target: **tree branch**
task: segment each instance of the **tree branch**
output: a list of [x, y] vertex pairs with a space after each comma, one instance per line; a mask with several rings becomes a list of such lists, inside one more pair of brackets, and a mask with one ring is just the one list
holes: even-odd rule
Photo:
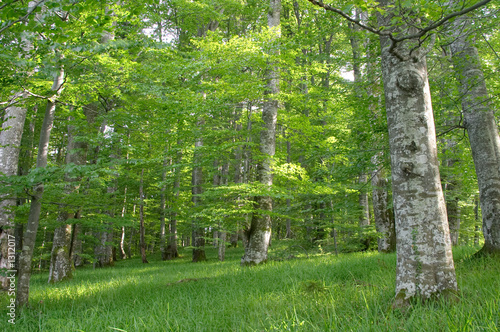
[[27, 14], [15, 21], [11, 22], [4, 27], [0, 29], [0, 34], [4, 31], [16, 24], [23, 21], [34, 12], [36, 8], [44, 2], [47, 0], [41, 0], [37, 2], [36, 2], [33, 7], [29, 8]]
[[7, 6], [11, 5], [19, 1], [20, 0], [15, 0], [9, 3], [4, 4], [0, 6], [0, 10], [1, 10]]
[[434, 23], [424, 28], [419, 29], [420, 31], [416, 33], [400, 37], [396, 37], [390, 32], [368, 26], [364, 24], [360, 20], [353, 18], [339, 9], [323, 3], [321, 0], [308, 0], [309, 2], [326, 10], [331, 11], [343, 17], [350, 22], [351, 22], [368, 31], [378, 35], [388, 37], [391, 42], [389, 52], [401, 60], [404, 61], [409, 60], [399, 53], [396, 48], [397, 44], [403, 41], [411, 39], [418, 39], [424, 36], [431, 31], [436, 29], [455, 17], [464, 15], [487, 4], [493, 0], [483, 0], [469, 7], [456, 12], [454, 12], [446, 16]]

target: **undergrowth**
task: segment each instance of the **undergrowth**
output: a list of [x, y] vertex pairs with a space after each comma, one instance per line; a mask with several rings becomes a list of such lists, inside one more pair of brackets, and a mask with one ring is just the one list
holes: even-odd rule
[[[190, 251], [183, 251], [179, 260], [163, 262], [158, 256], [149, 257], [150, 264], [142, 264], [139, 258], [116, 262], [116, 267], [93, 270], [91, 266], [75, 270], [73, 280], [53, 285], [47, 283], [47, 273], [35, 274], [32, 278], [30, 297], [31, 308], [17, 314], [15, 327], [8, 323], [6, 294], [2, 294], [0, 300], [0, 331], [86, 331], [354, 331], [500, 331], [500, 261], [489, 258], [470, 258], [477, 248], [459, 247], [454, 250], [460, 301], [455, 304], [439, 300], [422, 304], [416, 303], [404, 311], [391, 309], [394, 293], [396, 256], [392, 254], [381, 254], [370, 252], [339, 255], [309, 253], [308, 257], [299, 253], [291, 259], [271, 260], [265, 265], [248, 268], [239, 266], [242, 249], [228, 249], [225, 263], [217, 261], [215, 248], [207, 248], [208, 262], [190, 263]], [[285, 250], [286, 243], [274, 242], [272, 250], [276, 256]]]

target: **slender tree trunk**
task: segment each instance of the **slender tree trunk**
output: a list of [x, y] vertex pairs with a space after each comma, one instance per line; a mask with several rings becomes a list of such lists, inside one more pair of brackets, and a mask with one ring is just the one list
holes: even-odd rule
[[[286, 232], [285, 237], [288, 239], [292, 239], [293, 235], [291, 228], [291, 219], [287, 217], [286, 224]], [[287, 163], [291, 164], [291, 143], [288, 139], [286, 143], [287, 145]], [[291, 212], [291, 199], [287, 198], [286, 201], [287, 209], [287, 213], [290, 214]], [[296, 1], [294, 4], [295, 5]]]
[[[12, 176], [16, 175], [18, 171], [19, 155], [21, 141], [27, 109], [23, 107], [18, 107], [10, 106], [5, 109], [5, 113], [0, 134], [0, 174], [7, 176]], [[9, 288], [9, 280], [4, 274], [4, 270], [14, 270], [15, 264], [12, 267], [10, 263], [14, 263], [15, 259], [8, 259], [15, 256], [15, 246], [9, 246], [9, 242], [11, 242], [15, 239], [14, 232], [14, 214], [13, 210], [16, 205], [16, 197], [0, 195], [0, 288], [6, 289]]]
[[[195, 143], [195, 150], [193, 159], [194, 161], [194, 166], [192, 172], [192, 201], [195, 207], [197, 207], [201, 204], [201, 200], [200, 196], [204, 190], [202, 189], [203, 179], [202, 166], [200, 165], [201, 159], [200, 152], [199, 150], [203, 145], [201, 134], [201, 129], [203, 122], [199, 120], [198, 125], [200, 129], [199, 136]], [[199, 224], [199, 219], [193, 219], [192, 226], [192, 244], [194, 248], [192, 255], [192, 261], [195, 262], [206, 261], [206, 256], [204, 248], [205, 243], [204, 234], [204, 229]]]
[[[360, 99], [363, 98], [363, 93], [361, 88], [362, 80], [363, 80], [360, 66], [361, 58], [361, 54], [360, 39], [358, 35], [361, 30], [361, 28], [349, 22], [350, 32], [350, 41], [353, 59], [353, 64], [354, 88], [355, 96]], [[362, 228], [370, 224], [368, 192], [366, 186], [368, 180], [367, 175], [363, 169], [358, 178], [358, 183], [360, 187], [358, 200], [361, 211], [359, 218], [359, 226]], [[359, 10], [356, 10], [356, 18], [360, 20], [361, 16]], [[361, 142], [362, 147], [365, 142]]]
[[[28, 304], [29, 296], [29, 286], [31, 274], [31, 267], [33, 252], [35, 245], [41, 210], [41, 201], [44, 189], [43, 183], [38, 183], [33, 189], [31, 196], [31, 202], [29, 215], [23, 240], [23, 245], [19, 265], [17, 290], [16, 299], [17, 308], [22, 308]], [[36, 168], [44, 168], [47, 166], [50, 135], [53, 126], [56, 107], [55, 101], [59, 94], [64, 80], [64, 69], [61, 67], [55, 79], [52, 88], [55, 94], [52, 98], [48, 100], [43, 123], [41, 128], [38, 151]]]
[[452, 34], [453, 40], [451, 48], [455, 72], [460, 84], [460, 92], [462, 96], [462, 108], [464, 116], [464, 124], [467, 130], [478, 181], [483, 227], [483, 232], [485, 243], [479, 254], [491, 254], [500, 255], [500, 139], [498, 129], [493, 111], [491, 107], [478, 53], [467, 33], [471, 26], [471, 17], [462, 16], [455, 20]]
[[[94, 249], [94, 257], [95, 255], [94, 267], [106, 267], [114, 265], [113, 248], [113, 222], [105, 222], [94, 236], [99, 239], [97, 244]], [[114, 196], [117, 190], [115, 180], [114, 178], [107, 188], [108, 199], [111, 205], [111, 201], [114, 201]], [[105, 119], [101, 122], [100, 131], [101, 135], [105, 133], [107, 125], [107, 120]], [[115, 212], [112, 207], [106, 213], [109, 217], [114, 218], [115, 216]], [[111, 154], [109, 159], [116, 159], [117, 155]], [[96, 148], [96, 160], [99, 152], [99, 147]], [[110, 169], [114, 169], [113, 165]]]
[[[421, 48], [414, 51], [410, 60], [400, 59], [401, 54], [408, 56], [414, 45], [411, 41], [401, 43], [397, 46], [398, 58], [391, 50], [389, 37], [380, 37], [382, 53], [382, 67], [391, 156], [392, 184], [396, 226], [397, 251], [396, 294], [394, 306], [406, 306], [410, 298], [419, 297], [426, 299], [436, 294], [440, 294], [444, 296], [454, 294], [457, 290], [457, 286], [444, 198], [441, 185], [433, 114], [427, 75], [426, 60]], [[390, 22], [393, 17], [388, 7], [388, 15], [379, 20], [389, 30], [394, 30]], [[386, 6], [393, 1], [380, 1]], [[404, 25], [398, 29], [408, 29]]]
[[361, 187], [358, 199], [359, 199], [359, 205], [361, 209], [361, 214], [359, 220], [359, 226], [362, 228], [367, 226], [370, 225], [369, 202], [368, 198], [368, 194], [366, 190], [367, 183], [368, 181], [367, 174], [363, 172], [364, 173], [361, 173], [358, 179], [358, 183]]
[[[177, 245], [177, 211], [173, 211], [171, 215], [169, 226], [169, 234], [166, 252], [166, 259], [169, 260], [179, 257]], [[175, 204], [178, 203], [180, 192], [181, 169], [178, 165], [175, 169], [174, 194], [175, 196]], [[177, 153], [176, 164], [180, 165], [182, 161], [182, 152], [180, 149]], [[180, 147], [182, 143], [179, 139], [177, 145]]]
[[149, 263], [146, 256], [145, 230], [144, 219], [144, 196], [143, 183], [144, 169], [141, 170], [140, 185], [139, 189], [140, 201], [140, 208], [139, 212], [140, 216], [140, 244], [141, 258], [143, 263]]
[[[166, 236], [167, 236], [166, 231], [166, 192], [167, 188], [166, 184], [164, 184], [161, 189], [160, 210], [160, 249], [162, 260], [166, 260], [167, 259]], [[166, 177], [167, 173], [166, 168], [168, 164], [168, 160], [166, 156], [163, 162], [162, 181], [165, 183], [166, 181]]]
[[[278, 69], [271, 63], [267, 75], [267, 84], [265, 92], [265, 97], [262, 113], [262, 117], [264, 124], [264, 128], [261, 132], [260, 150], [263, 156], [262, 161], [259, 162], [258, 171], [258, 179], [260, 183], [271, 188], [273, 182], [272, 177], [272, 169], [273, 157], [275, 153], [275, 140], [278, 103], [276, 96], [279, 92], [279, 78]], [[251, 222], [250, 228], [246, 230], [246, 234], [248, 241], [245, 247], [245, 253], [241, 261], [241, 265], [256, 265], [267, 261], [268, 248], [271, 236], [271, 218], [267, 212], [272, 212], [272, 198], [268, 196], [260, 196], [255, 198], [257, 210], [265, 213], [254, 212]], [[280, 22], [281, 0], [270, 0], [270, 4], [268, 14], [268, 25], [274, 35], [273, 38], [276, 42], [280, 36]]]

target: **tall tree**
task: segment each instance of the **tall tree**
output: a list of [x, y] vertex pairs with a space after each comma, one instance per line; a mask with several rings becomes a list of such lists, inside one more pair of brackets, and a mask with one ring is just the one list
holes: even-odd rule
[[[72, 225], [68, 223], [68, 219], [76, 218], [80, 215], [79, 208], [74, 211], [70, 211], [68, 207], [63, 206], [58, 218], [59, 226], [55, 229], [54, 234], [49, 272], [49, 282], [58, 282], [72, 277], [72, 273], [73, 265], [71, 261], [71, 249]], [[76, 128], [70, 125], [68, 128], [68, 142], [66, 160], [67, 165], [85, 165], [86, 161], [86, 152], [87, 144], [76, 136]], [[68, 173], [65, 178], [68, 182], [66, 189], [66, 195], [70, 195], [78, 189], [78, 184], [72, 184], [80, 180], [78, 177], [74, 178]]]
[[[441, 185], [434, 124], [430, 93], [427, 76], [426, 53], [422, 47], [414, 50], [417, 40], [411, 39], [394, 45], [389, 36], [381, 36], [382, 66], [391, 158], [392, 183], [396, 230], [398, 260], [396, 278], [396, 306], [402, 306], [411, 298], [418, 296], [429, 298], [435, 294], [448, 294], [457, 291], [457, 286], [444, 198]], [[390, 22], [399, 19], [389, 6], [394, 6], [393, 1], [380, 1], [388, 13], [380, 18], [380, 24], [392, 32], [410, 34], [415, 32], [415, 28], [403, 25], [395, 26]]]
[[[24, 124], [27, 111], [27, 107], [20, 107], [11, 105], [6, 108], [0, 133], [0, 176], [13, 176], [17, 175], [18, 169], [19, 153]], [[0, 270], [13, 270], [10, 266], [8, 257], [14, 253], [9, 253], [8, 241], [14, 237], [14, 214], [13, 210], [16, 205], [16, 197], [3, 193], [0, 197]], [[8, 288], [8, 280], [2, 273], [0, 276], [0, 288]]]
[[[195, 148], [193, 160], [194, 165], [192, 172], [192, 202], [195, 207], [199, 207], [201, 203], [201, 195], [203, 192], [203, 169], [201, 165], [201, 152], [200, 150], [203, 146], [203, 141], [201, 133], [204, 122], [200, 120], [197, 124], [198, 129], [199, 128], [195, 144]], [[194, 218], [192, 224], [192, 236], [193, 246], [192, 261], [195, 262], [206, 261], [206, 256], [204, 248], [205, 243], [204, 234], [204, 228], [198, 223], [200, 222], [199, 218]]]
[[382, 69], [390, 145], [393, 197], [395, 214], [398, 261], [397, 265], [395, 306], [405, 306], [411, 298], [418, 296], [426, 299], [436, 294], [447, 295], [456, 293], [457, 287], [444, 199], [439, 174], [435, 132], [426, 65], [426, 50], [422, 46], [427, 39], [426, 35], [452, 18], [465, 14], [488, 2], [484, 1], [468, 8], [450, 14], [423, 28], [407, 23], [420, 20], [406, 4], [395, 5], [393, 1], [384, 0], [380, 1], [382, 11], [379, 17], [380, 29], [364, 25], [338, 9], [315, 0], [307, 0], [317, 5], [340, 14], [349, 20], [379, 35], [382, 49]]
[[[260, 145], [260, 149], [262, 156], [258, 166], [258, 181], [265, 186], [271, 187], [273, 182], [272, 175], [273, 157], [275, 153], [276, 127], [278, 108], [277, 94], [279, 93], [279, 74], [275, 64], [270, 64], [266, 76], [267, 81], [264, 96], [264, 100], [262, 112], [262, 119], [264, 123], [264, 127], [261, 132]], [[267, 261], [267, 256], [269, 243], [271, 236], [271, 217], [269, 213], [272, 211], [272, 198], [269, 196], [259, 196], [255, 198], [257, 211], [253, 214], [250, 226], [246, 231], [247, 243], [245, 247], [245, 253], [241, 261], [241, 265], [256, 265]], [[276, 43], [271, 52], [275, 54], [278, 52], [277, 47], [280, 34], [280, 22], [281, 0], [270, 0], [268, 12], [268, 26], [272, 35], [272, 42]]]
[[[29, 215], [23, 240], [23, 245], [20, 257], [16, 298], [16, 304], [19, 309], [28, 304], [29, 294], [29, 286], [31, 274], [32, 260], [35, 245], [41, 210], [41, 202], [44, 190], [44, 185], [42, 182], [35, 185], [31, 194], [31, 202]], [[36, 166], [38, 170], [46, 169], [49, 149], [50, 136], [53, 126], [56, 107], [56, 101], [62, 90], [64, 81], [64, 70], [61, 64], [55, 76], [51, 90], [54, 94], [48, 99], [43, 123], [41, 128]]]
[[[467, 130], [478, 181], [483, 227], [484, 245], [480, 253], [500, 255], [500, 139], [497, 124], [490, 101], [478, 52], [474, 44], [474, 36], [471, 31], [472, 23], [472, 17], [462, 16], [456, 19], [450, 33], [453, 41], [450, 45], [455, 72], [460, 84], [460, 91], [462, 99], [462, 109], [464, 117], [464, 124]], [[459, 1], [452, 1], [456, 6], [460, 5]]]
[[140, 182], [139, 190], [140, 208], [140, 246], [141, 258], [143, 263], [149, 263], [146, 256], [146, 244], [145, 239], [144, 208], [144, 188], [143, 190], [144, 184], [144, 168], [141, 169]]

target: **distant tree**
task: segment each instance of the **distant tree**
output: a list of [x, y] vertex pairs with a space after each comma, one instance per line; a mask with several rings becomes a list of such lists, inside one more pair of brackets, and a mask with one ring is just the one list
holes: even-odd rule
[[[449, 33], [452, 40], [451, 47], [454, 68], [460, 87], [462, 110], [464, 117], [464, 124], [467, 130], [478, 181], [483, 227], [483, 232], [485, 243], [480, 253], [500, 255], [500, 139], [496, 119], [492, 108], [481, 65], [481, 61], [474, 43], [475, 36], [472, 30], [472, 16], [460, 16], [454, 22]], [[455, 7], [461, 4], [457, 1], [453, 1]]]

